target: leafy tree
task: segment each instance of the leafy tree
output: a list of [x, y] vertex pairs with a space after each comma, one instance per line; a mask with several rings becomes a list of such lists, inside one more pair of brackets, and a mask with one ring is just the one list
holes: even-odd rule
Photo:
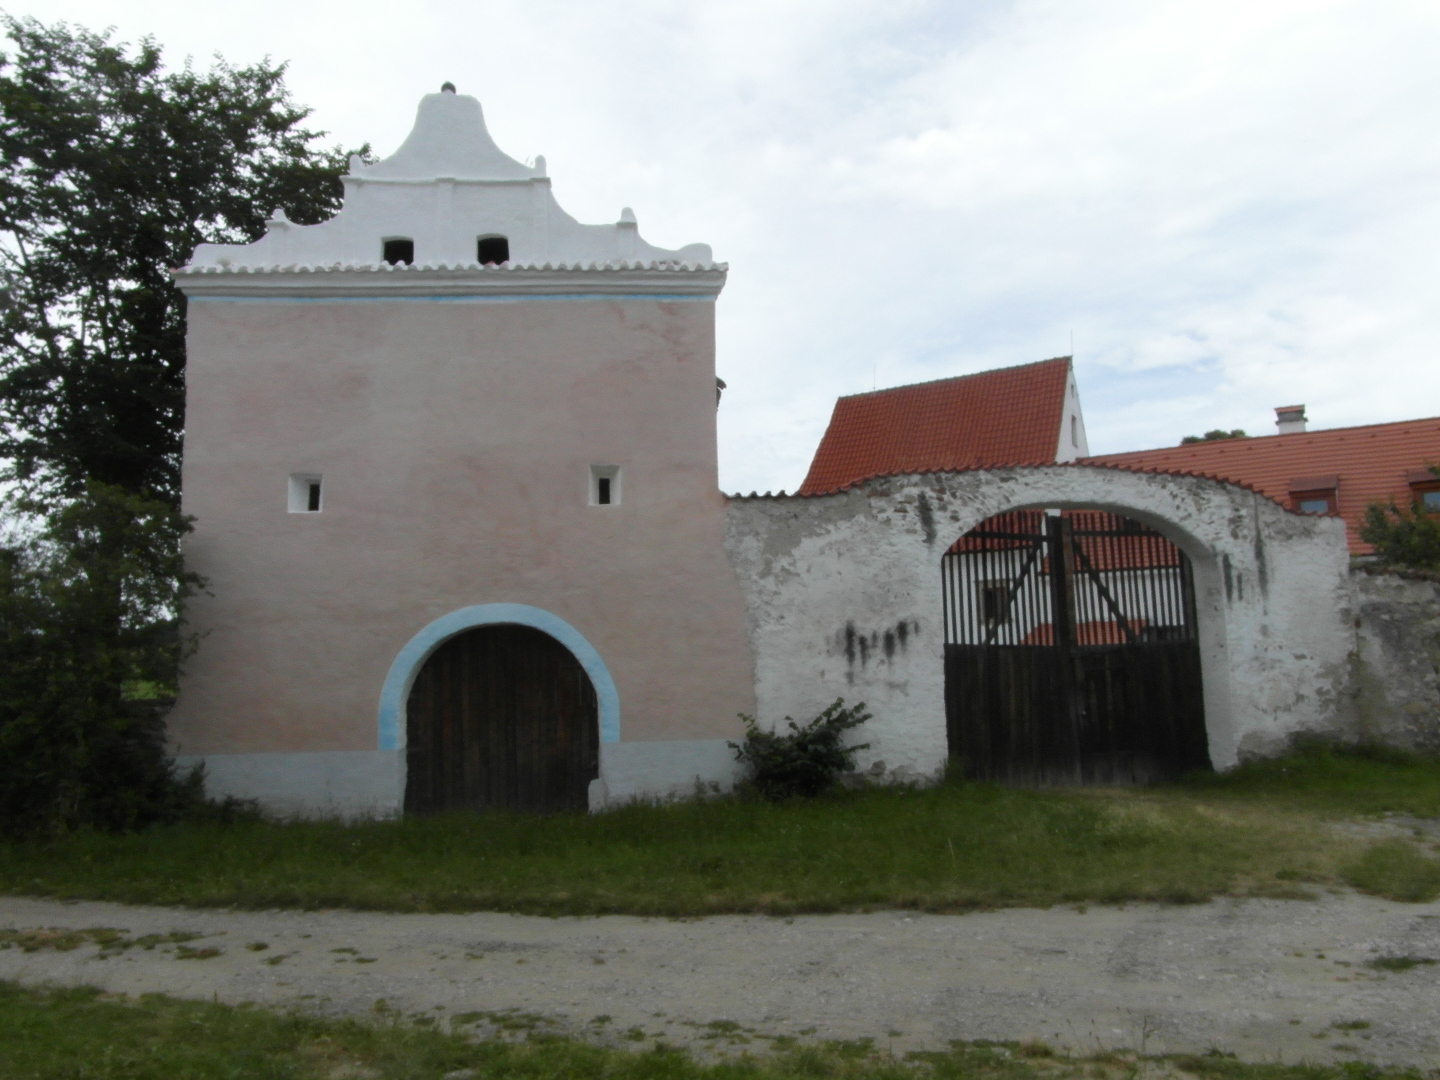
[[184, 406], [185, 302], [168, 271], [187, 262], [197, 243], [250, 241], [263, 234], [265, 214], [279, 206], [300, 224], [321, 221], [339, 209], [347, 154], [322, 147], [283, 85], [284, 65], [165, 69], [158, 45], [146, 38], [135, 48], [83, 29], [0, 15], [11, 49], [0, 53], [0, 402], [0, 482], [9, 481], [9, 541], [0, 545], [0, 832], [131, 827], [172, 816], [199, 798], [200, 777], [178, 778], [164, 747], [163, 713], [187, 647], [180, 623], [182, 600], [199, 582], [183, 568], [179, 543], [189, 525], [177, 511]]
[[1228, 431], [1221, 429], [1215, 429], [1205, 433], [1201, 436], [1188, 435], [1182, 438], [1181, 445], [1185, 445], [1210, 441], [1246, 438], [1248, 434], [1242, 429], [1235, 429]]
[[185, 302], [167, 271], [188, 261], [197, 242], [245, 242], [263, 235], [265, 215], [278, 205], [301, 224], [324, 220], [339, 207], [346, 153], [315, 147], [322, 134], [301, 126], [309, 111], [294, 105], [283, 84], [284, 64], [235, 68], [218, 59], [209, 71], [164, 70], [160, 48], [148, 37], [134, 49], [103, 34], [6, 15], [0, 21], [14, 48], [0, 56], [0, 274], [10, 302], [0, 321], [0, 452], [14, 480], [72, 497], [94, 481], [177, 505], [184, 402]]
[[0, 831], [11, 834], [64, 831], [79, 827], [130, 828], [171, 817], [199, 799], [199, 776], [186, 782], [177, 777], [163, 743], [163, 709], [173, 697], [176, 672], [188, 646], [175, 617], [184, 598], [200, 581], [181, 566], [180, 541], [190, 524], [166, 502], [133, 495], [117, 487], [91, 482], [79, 494], [47, 511], [30, 503], [36, 527], [12, 536], [0, 552], [0, 820]]
[[[1373, 545], [1377, 556], [1383, 564], [1440, 572], [1440, 514], [1427, 513], [1418, 499], [1407, 509], [1399, 508], [1393, 501], [1388, 504], [1375, 503], [1367, 507], [1360, 535], [1362, 540]], [[1430, 471], [1440, 479], [1440, 466], [1430, 466]]]

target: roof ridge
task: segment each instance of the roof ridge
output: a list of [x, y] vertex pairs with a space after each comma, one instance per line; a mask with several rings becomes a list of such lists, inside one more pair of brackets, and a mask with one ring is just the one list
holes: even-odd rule
[[1058, 356], [1038, 361], [1034, 361], [959, 375], [946, 376], [940, 378], [869, 391], [839, 396], [836, 401], [885, 394], [902, 390], [935, 385], [939, 383], [952, 382], [1011, 372], [1024, 368], [1030, 368], [1062, 361], [1073, 362], [1073, 356]]
[[1236, 439], [1226, 439], [1202, 440], [1198, 442], [1102, 454], [1093, 454], [1077, 460], [1091, 462], [1097, 459], [1185, 450], [1192, 451], [1194, 447], [1232, 445], [1238, 443], [1253, 443], [1258, 440], [1283, 439], [1293, 439], [1335, 433], [1430, 422], [1440, 422], [1440, 416], [1393, 421], [1294, 432], [1247, 436]]

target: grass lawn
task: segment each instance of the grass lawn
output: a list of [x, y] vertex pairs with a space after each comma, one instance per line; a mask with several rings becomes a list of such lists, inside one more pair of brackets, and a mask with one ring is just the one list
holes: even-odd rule
[[1001, 907], [1142, 900], [1197, 902], [1219, 894], [1299, 897], [1344, 883], [1394, 899], [1421, 901], [1440, 897], [1440, 867], [1433, 836], [1374, 841], [1340, 834], [1326, 823], [1392, 812], [1440, 818], [1440, 759], [1316, 750], [1220, 775], [1149, 789], [1020, 791], [957, 782], [924, 789], [877, 789], [781, 805], [731, 798], [657, 806], [636, 805], [593, 816], [452, 815], [346, 825], [332, 822], [189, 824], [122, 836], [85, 834], [43, 843], [0, 845], [0, 892], [180, 905], [435, 911], [500, 910], [554, 915], [614, 913], [680, 916], [727, 912], [799, 913], [901, 907], [941, 912]]
[[88, 989], [33, 991], [0, 982], [0, 1066], [4, 1076], [48, 1080], [263, 1080], [459, 1080], [594, 1077], [612, 1080], [772, 1080], [835, 1077], [875, 1080], [924, 1078], [983, 1080], [1393, 1080], [1420, 1080], [1426, 1074], [1414, 1069], [1388, 1069], [1355, 1063], [1337, 1066], [1245, 1064], [1225, 1055], [1145, 1057], [1115, 1052], [1082, 1058], [1057, 1057], [1041, 1044], [954, 1044], [947, 1051], [894, 1056], [867, 1043], [798, 1046], [781, 1043], [766, 1053], [700, 1061], [681, 1051], [653, 1045], [642, 1049], [619, 1049], [562, 1038], [533, 1036], [524, 1041], [466, 1039], [463, 1023], [445, 1031], [433, 1021], [423, 1024], [396, 1017], [369, 1022], [327, 1019], [149, 995], [136, 999], [110, 997]]

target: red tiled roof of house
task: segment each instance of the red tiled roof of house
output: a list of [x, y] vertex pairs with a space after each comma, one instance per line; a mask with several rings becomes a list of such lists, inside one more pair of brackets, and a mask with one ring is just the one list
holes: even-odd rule
[[1425, 466], [1440, 462], [1440, 417], [1417, 420], [1269, 436], [1199, 442], [1173, 447], [1083, 458], [1076, 464], [1098, 464], [1150, 470], [1205, 474], [1244, 484], [1293, 509], [1292, 493], [1321, 490], [1333, 482], [1339, 514], [1345, 519], [1351, 553], [1368, 554], [1373, 549], [1358, 538], [1366, 507], [1375, 502], [1409, 505], [1412, 497], [1409, 482], [1426, 477]]
[[814, 495], [836, 491], [875, 476], [1013, 465], [1049, 464], [1055, 462], [1071, 360], [1067, 356], [1046, 361], [839, 398], [808, 473], [797, 494]]

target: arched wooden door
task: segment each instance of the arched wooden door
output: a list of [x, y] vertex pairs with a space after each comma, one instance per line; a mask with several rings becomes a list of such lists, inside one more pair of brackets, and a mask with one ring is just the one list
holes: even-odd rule
[[574, 656], [554, 638], [529, 626], [505, 624], [478, 627], [449, 639], [430, 656], [415, 680], [407, 704], [407, 774], [404, 812], [418, 814], [467, 809], [498, 809], [539, 812], [587, 810], [589, 782], [598, 777], [599, 747], [597, 698], [589, 677]]

